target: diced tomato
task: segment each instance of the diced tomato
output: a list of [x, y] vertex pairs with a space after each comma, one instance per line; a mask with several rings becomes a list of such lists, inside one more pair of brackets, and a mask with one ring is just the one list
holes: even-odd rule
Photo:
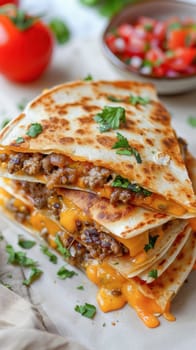
[[117, 31], [118, 35], [128, 41], [130, 38], [133, 32], [133, 27], [129, 24], [126, 23], [121, 25], [117, 28]]
[[152, 18], [144, 16], [143, 16], [139, 17], [139, 18], [137, 22], [138, 24], [142, 24], [143, 26], [147, 28], [148, 27], [150, 28], [151, 25], [152, 29], [155, 25], [156, 24], [156, 20]]
[[186, 45], [186, 40], [187, 36], [189, 33], [190, 32], [189, 29], [173, 29], [175, 30], [171, 30], [169, 33], [167, 47], [172, 50], [181, 47], [185, 47], [189, 45]]
[[145, 40], [136, 36], [132, 36], [130, 39], [129, 44], [127, 48], [129, 52], [131, 52], [135, 55], [136, 53], [142, 55], [144, 54], [146, 46], [146, 44]]
[[153, 74], [159, 77], [162, 77], [166, 75], [167, 70], [167, 66], [163, 64], [159, 66], [153, 68]]
[[133, 32], [133, 34], [131, 34], [140, 38], [144, 39], [146, 38], [148, 33], [147, 32], [144, 27], [144, 26], [138, 24], [138, 25], [135, 26]]
[[174, 77], [186, 73], [192, 74], [196, 73], [196, 25], [195, 21], [189, 18], [181, 20], [177, 17], [173, 17], [163, 21], [152, 18], [142, 16], [135, 20], [135, 24], [123, 23], [116, 28], [116, 34], [112, 33], [109, 33], [106, 38], [106, 42], [111, 51], [119, 58], [126, 63], [139, 70], [148, 75], [152, 74], [159, 77], [165, 76]]
[[163, 41], [166, 33], [166, 24], [164, 22], [160, 22], [160, 21], [156, 23], [154, 27], [153, 34], [155, 37], [156, 38], [161, 41], [162, 39]]
[[152, 48], [154, 49], [150, 49], [146, 54], [146, 59], [154, 63], [155, 62], [157, 62], [157, 60], [161, 60], [164, 61], [165, 57], [165, 56], [162, 50], [158, 48]]
[[109, 33], [106, 38], [105, 40], [107, 45], [113, 53], [116, 53], [117, 52], [116, 48], [115, 43], [116, 38], [114, 34], [110, 33]]
[[170, 68], [175, 70], [179, 72], [185, 71], [189, 65], [193, 62], [196, 57], [196, 49], [194, 48], [180, 48], [175, 51], [175, 57], [169, 60], [168, 64]]

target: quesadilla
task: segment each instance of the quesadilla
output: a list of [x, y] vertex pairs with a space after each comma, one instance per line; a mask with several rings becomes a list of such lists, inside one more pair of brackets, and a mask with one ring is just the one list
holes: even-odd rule
[[[102, 311], [106, 312], [120, 308], [128, 302], [135, 310], [147, 327], [155, 327], [159, 325], [158, 315], [163, 314], [168, 320], [175, 320], [169, 311], [170, 302], [191, 271], [196, 255], [196, 239], [187, 220], [172, 219], [164, 214], [160, 214], [140, 208], [134, 208], [125, 204], [115, 207], [106, 199], [101, 199], [91, 193], [59, 188], [50, 194], [45, 202], [46, 194], [49, 190], [42, 184], [6, 180], [1, 182], [0, 193], [0, 206], [10, 219], [18, 222], [29, 231], [46, 240], [51, 247], [61, 252], [68, 262], [84, 270], [88, 278], [98, 286], [97, 301]], [[140, 223], [146, 218], [146, 226]], [[42, 197], [44, 202], [40, 203]]]
[[154, 88], [149, 84], [121, 81], [113, 82], [101, 81], [89, 82], [79, 81], [72, 83], [64, 84], [48, 91], [29, 104], [24, 111], [1, 132], [0, 139], [0, 157], [1, 161], [0, 170], [2, 176], [26, 181], [44, 183], [51, 189], [55, 187], [64, 187], [93, 192], [101, 197], [108, 198], [114, 204], [124, 203], [143, 207], [173, 216], [182, 218], [196, 216], [196, 204], [194, 192], [181, 154], [177, 138], [171, 126], [169, 114], [158, 99]]

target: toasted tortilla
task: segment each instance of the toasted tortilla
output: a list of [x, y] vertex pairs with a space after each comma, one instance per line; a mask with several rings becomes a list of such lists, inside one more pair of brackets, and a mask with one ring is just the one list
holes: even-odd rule
[[[89, 253], [85, 246], [82, 247], [83, 257], [78, 258], [74, 251], [78, 250], [78, 241], [72, 241], [69, 251], [71, 255], [66, 257], [67, 261], [85, 271], [90, 280], [97, 284], [99, 288], [97, 296], [98, 303], [101, 309], [105, 312], [120, 308], [127, 302], [133, 307], [146, 326], [151, 327], [155, 327], [159, 325], [157, 314], [162, 315], [171, 320], [175, 319], [169, 313], [169, 306], [172, 299], [184, 282], [191, 270], [196, 257], [196, 236], [190, 232], [190, 228], [186, 227], [185, 232], [179, 235], [183, 235], [183, 245], [174, 243], [164, 256], [167, 261], [167, 267], [158, 278], [147, 284], [144, 280], [142, 280], [140, 275], [137, 275], [133, 278], [122, 277], [118, 272], [118, 265], [114, 264], [111, 269], [108, 264], [107, 259], [102, 262], [89, 256]], [[52, 248], [56, 248], [54, 237], [54, 232], [50, 231], [48, 236], [44, 235], [40, 236], [39, 230], [26, 223], [19, 223], [37, 238], [43, 237], [49, 244]], [[13, 212], [9, 212], [5, 205], [6, 197], [0, 199], [0, 202], [3, 212], [7, 214], [12, 221], [17, 223], [14, 217]], [[61, 241], [63, 245], [66, 239], [61, 230]], [[50, 218], [50, 228], [54, 224]], [[151, 264], [152, 269], [157, 265]], [[162, 264], [158, 260], [159, 266]], [[28, 201], [25, 199], [25, 205]], [[170, 253], [173, 248], [173, 254]], [[171, 224], [170, 229], [173, 230]], [[98, 271], [97, 276], [95, 271]], [[185, 237], [187, 237], [185, 244]]]
[[[171, 126], [170, 116], [158, 99], [154, 88], [150, 84], [146, 84], [124, 81], [109, 82], [105, 81], [89, 82], [80, 81], [72, 83], [64, 84], [49, 90], [29, 104], [21, 115], [12, 122], [1, 132], [0, 139], [1, 153], [17, 152], [49, 154], [53, 152], [65, 155], [75, 162], [86, 162], [110, 170], [114, 176], [119, 175], [131, 183], [136, 184], [158, 196], [155, 198], [150, 196], [138, 199], [135, 204], [154, 209], [172, 215], [180, 217], [192, 216], [196, 215], [196, 203], [191, 182], [186, 169], [175, 134]], [[120, 124], [119, 129], [100, 133], [99, 125], [94, 118], [97, 114], [102, 112], [104, 106], [121, 107], [125, 109], [126, 123]], [[112, 148], [117, 140], [117, 132], [121, 133], [128, 141], [130, 146], [135, 148], [139, 152], [142, 162], [138, 163], [135, 157], [119, 154]], [[9, 175], [7, 170], [1, 166], [1, 175], [30, 181], [47, 182], [47, 178], [14, 173]], [[26, 134], [33, 122], [41, 124], [43, 131], [35, 137], [30, 137]], [[143, 105], [130, 103], [130, 95], [149, 98], [149, 103]], [[95, 192], [104, 197], [107, 193], [95, 187]], [[112, 96], [122, 102], [111, 102], [107, 96]], [[22, 137], [24, 142], [17, 143], [16, 140]], [[79, 184], [73, 188], [80, 188]], [[69, 188], [69, 183], [64, 185]]]
[[150, 270], [149, 268], [144, 271], [140, 274], [139, 275], [140, 278], [150, 284], [153, 280], [153, 278], [149, 275], [150, 271], [155, 270], [157, 271], [157, 276], [160, 277], [164, 272], [175, 260], [177, 256], [180, 252], [188, 240], [192, 232], [191, 227], [187, 226], [185, 230], [177, 236], [177, 237], [174, 242], [163, 257], [159, 259], [156, 263], [150, 266]]
[[[50, 209], [46, 208], [41, 210], [33, 207], [32, 202], [26, 195], [24, 191], [16, 190], [13, 182], [1, 180], [1, 186], [0, 193], [1, 205], [9, 214], [12, 210], [14, 215], [19, 211], [19, 220], [21, 216], [20, 212], [25, 213], [22, 202], [29, 209], [23, 221], [27, 227], [33, 226], [33, 229], [40, 229], [49, 228], [49, 234], [53, 234], [54, 238], [59, 231], [65, 232], [65, 236], [72, 236], [89, 250], [92, 244], [95, 249], [99, 250], [99, 243], [95, 244], [93, 238], [89, 237], [87, 231], [87, 241], [83, 237], [84, 231], [89, 230], [89, 227], [98, 230], [92, 233], [97, 241], [97, 233], [105, 235], [100, 239], [108, 241], [109, 235], [128, 250], [121, 253], [118, 251], [108, 254], [108, 262], [111, 266], [118, 265], [117, 270], [124, 276], [129, 278], [137, 275], [145, 270], [154, 263], [161, 259], [172, 245], [179, 234], [185, 230], [188, 224], [187, 220], [183, 220], [177, 219], [168, 221], [169, 218], [153, 218], [153, 212], [148, 213], [152, 220], [147, 225], [140, 228], [140, 234], [138, 234], [138, 227], [143, 219], [147, 216], [148, 212], [142, 208], [133, 207], [129, 208], [126, 204], [116, 208], [108, 204], [108, 211], [106, 210], [107, 204], [105, 199], [101, 199], [94, 195], [83, 192], [63, 189], [57, 193], [64, 197], [59, 220], [51, 216]], [[145, 247], [149, 242], [149, 237], [157, 236], [154, 246], [146, 251]], [[104, 212], [106, 219], [110, 212], [114, 214], [108, 218], [105, 223], [102, 217]], [[116, 229], [118, 222], [120, 222], [118, 230], [115, 231], [110, 223], [114, 223]], [[78, 230], [77, 223], [85, 227], [83, 231]], [[11, 196], [14, 202], [8, 205]], [[52, 220], [56, 223], [54, 225], [50, 224]], [[100, 260], [104, 260], [103, 259], [100, 253]], [[15, 198], [19, 200], [15, 204]], [[100, 216], [97, 209], [100, 209]], [[124, 229], [122, 233], [119, 229]], [[136, 220], [138, 221], [135, 227]]]

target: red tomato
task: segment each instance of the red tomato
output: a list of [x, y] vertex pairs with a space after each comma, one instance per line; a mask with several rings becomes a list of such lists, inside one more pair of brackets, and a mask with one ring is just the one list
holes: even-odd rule
[[145, 53], [146, 44], [145, 40], [142, 38], [140, 38], [136, 36], [132, 36], [127, 47], [127, 49], [128, 51], [134, 53], [132, 54], [136, 54], [136, 53], [140, 55], [143, 55], [144, 51]]
[[181, 72], [187, 70], [187, 68], [193, 61], [196, 56], [196, 49], [194, 48], [180, 48], [175, 51], [175, 56], [174, 58], [169, 60], [170, 61], [168, 64], [170, 68], [179, 72]]
[[4, 15], [0, 15], [0, 72], [5, 75], [8, 79], [20, 82], [28, 82], [37, 79], [47, 67], [51, 58], [53, 46], [53, 41], [51, 32], [40, 20], [36, 20], [31, 26], [23, 30], [18, 29], [16, 25], [12, 22], [10, 18]]
[[0, 6], [7, 4], [13, 4], [17, 6], [19, 4], [19, 0], [0, 0]]
[[133, 32], [133, 28], [130, 24], [124, 23], [126, 24], [123, 24], [119, 26], [117, 31], [119, 36], [123, 38], [128, 41]]
[[166, 24], [164, 22], [160, 22], [160, 21], [156, 23], [154, 27], [153, 34], [157, 39], [161, 41], [162, 39], [163, 41], [166, 33]]
[[189, 33], [189, 29], [178, 29], [174, 30], [171, 30], [169, 34], [168, 43], [168, 45], [167, 43], [168, 48], [172, 50], [180, 47], [184, 47], [188, 45], [186, 45], [186, 40], [187, 36]]
[[115, 53], [117, 52], [115, 44], [116, 37], [111, 33], [109, 33], [106, 38], [106, 43], [112, 52]]
[[154, 63], [155, 62], [157, 62], [157, 60], [161, 60], [163, 61], [165, 57], [165, 56], [162, 50], [158, 48], [152, 48], [154, 49], [150, 49], [146, 54], [146, 59]]

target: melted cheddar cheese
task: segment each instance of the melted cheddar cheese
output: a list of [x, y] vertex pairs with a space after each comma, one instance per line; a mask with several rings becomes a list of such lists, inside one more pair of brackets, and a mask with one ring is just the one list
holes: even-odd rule
[[97, 295], [97, 301], [100, 308], [103, 312], [106, 312], [119, 309], [123, 307], [127, 303], [134, 308], [137, 313], [139, 317], [144, 323], [147, 327], [152, 328], [159, 326], [159, 321], [155, 314], [163, 314], [169, 321], [173, 321], [175, 318], [169, 312], [169, 303], [166, 310], [162, 310], [160, 306], [156, 302], [154, 298], [147, 297], [141, 293], [136, 282], [134, 278], [128, 280], [123, 277], [113, 268], [106, 263], [104, 261], [103, 263], [94, 265], [92, 264], [87, 266], [86, 271], [87, 276], [92, 282], [96, 284], [99, 288]]
[[85, 221], [90, 221], [89, 217], [86, 216], [84, 212], [77, 207], [69, 200], [65, 198], [63, 198], [64, 207], [60, 214], [60, 223], [68, 232], [73, 233], [77, 231], [77, 227], [76, 224], [77, 220], [84, 222]]

